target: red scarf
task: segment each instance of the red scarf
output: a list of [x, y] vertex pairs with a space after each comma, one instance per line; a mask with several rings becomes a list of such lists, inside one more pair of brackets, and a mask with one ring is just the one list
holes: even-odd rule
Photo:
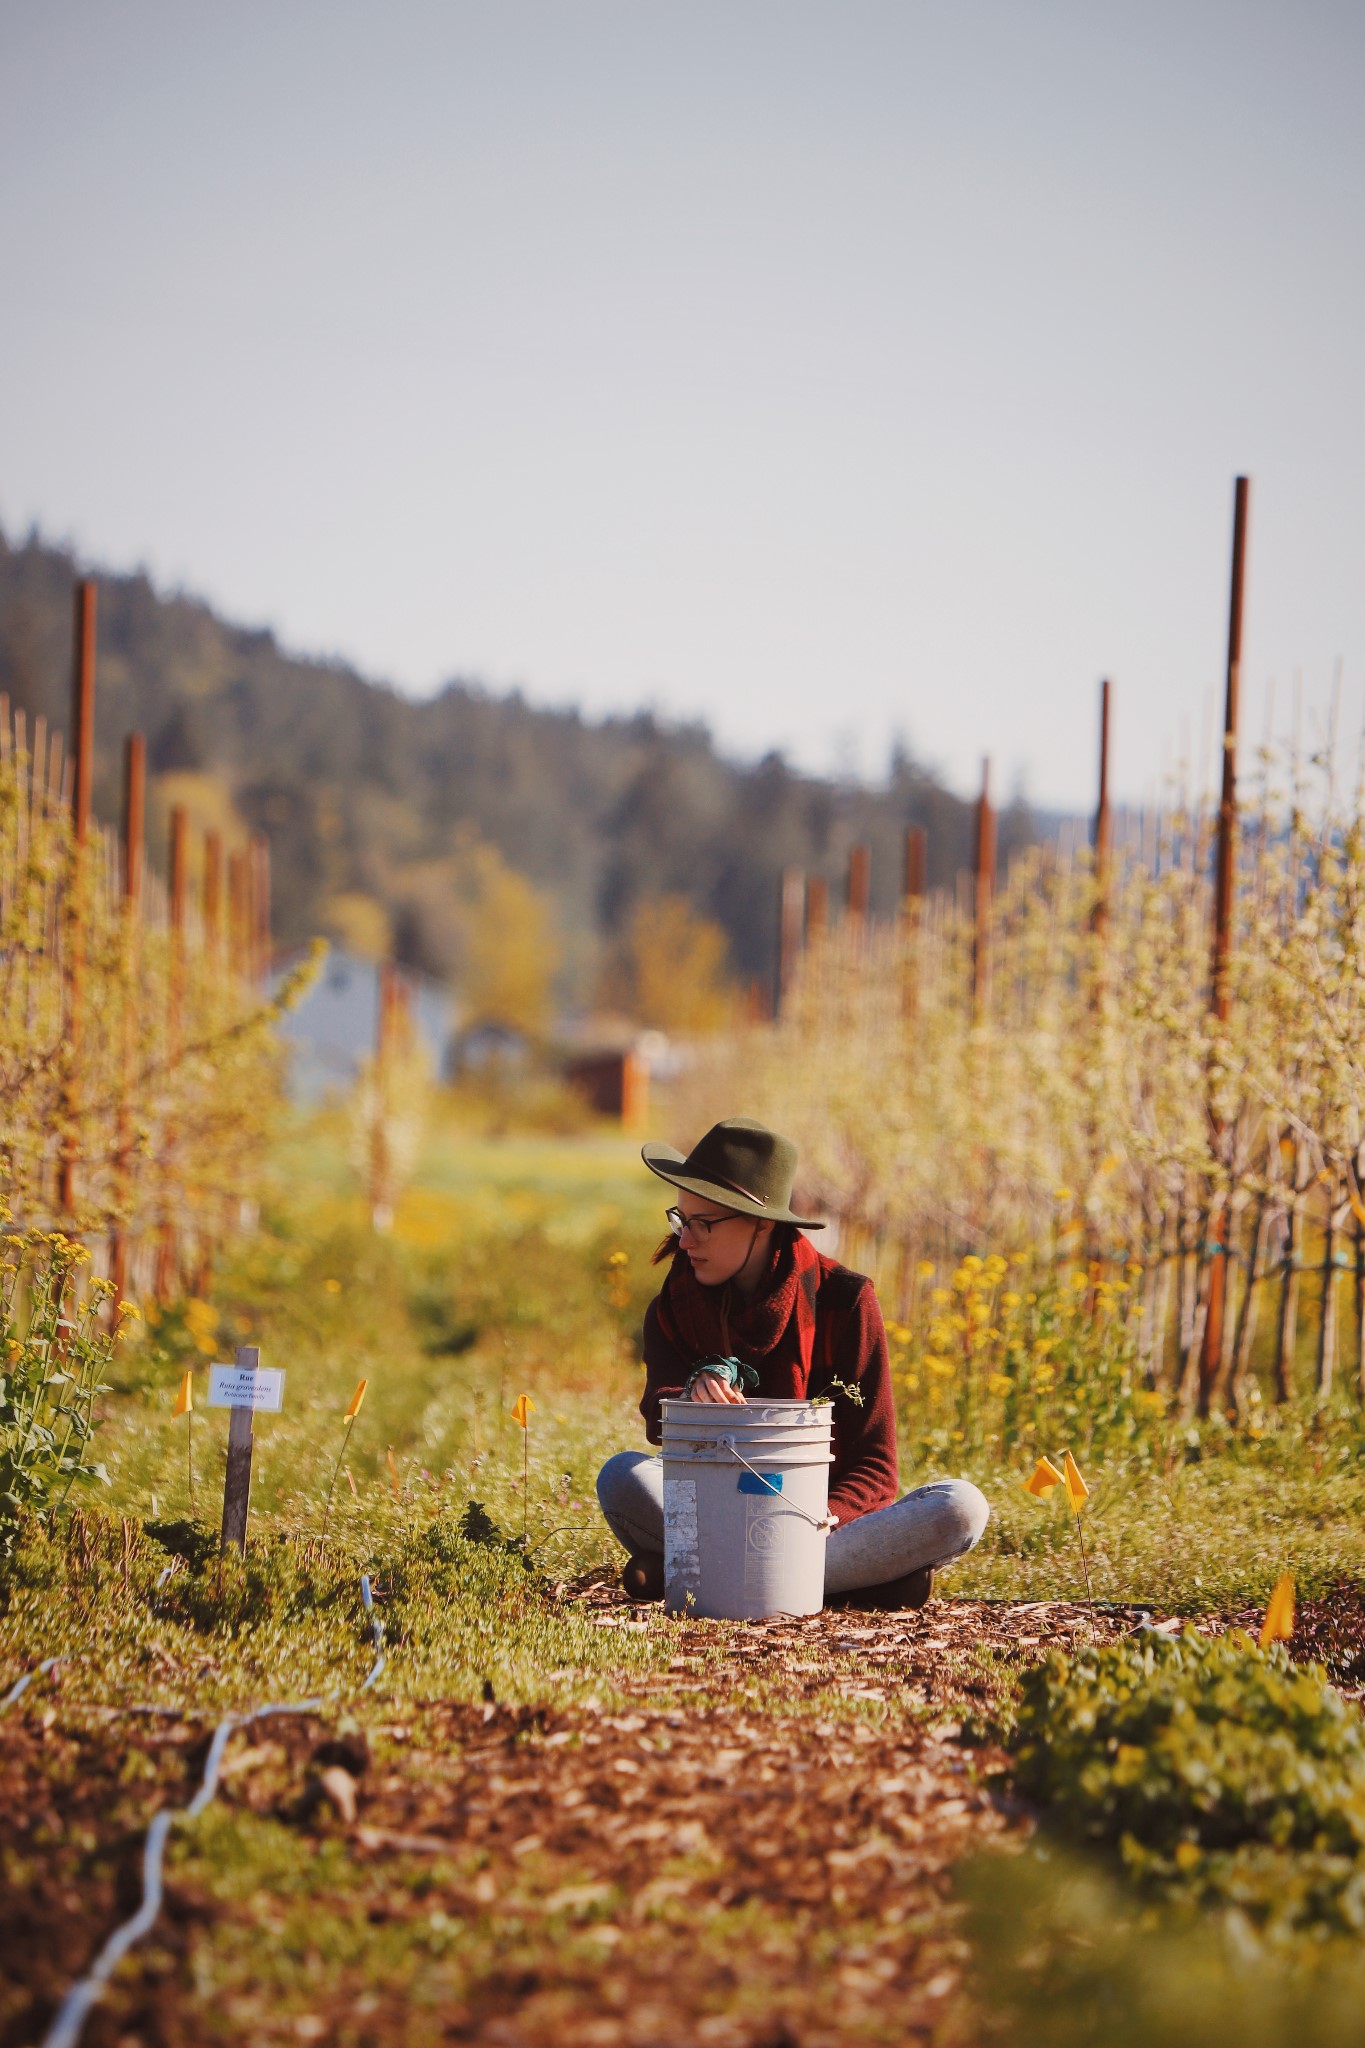
[[676, 1255], [656, 1304], [661, 1333], [678, 1350], [698, 1361], [706, 1357], [734, 1355], [761, 1370], [761, 1390], [771, 1398], [804, 1398], [809, 1386], [816, 1330], [816, 1300], [823, 1273], [835, 1263], [821, 1256], [802, 1234], [784, 1231], [776, 1234], [767, 1269], [753, 1295], [746, 1298], [731, 1285], [705, 1287], [695, 1277], [685, 1255]]

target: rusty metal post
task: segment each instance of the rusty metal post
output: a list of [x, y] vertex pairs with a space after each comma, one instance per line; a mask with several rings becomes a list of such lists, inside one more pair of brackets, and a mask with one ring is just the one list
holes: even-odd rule
[[145, 738], [140, 732], [128, 735], [125, 746], [123, 841], [123, 898], [126, 911], [135, 919], [140, 915], [144, 868], [146, 761]]
[[868, 917], [870, 904], [870, 848], [863, 844], [851, 846], [849, 851], [847, 909], [849, 918], [865, 925]]
[[903, 906], [909, 916], [916, 917], [925, 894], [927, 854], [927, 835], [924, 827], [910, 826], [905, 832]]
[[823, 937], [828, 927], [829, 909], [829, 894], [827, 882], [823, 876], [812, 875], [808, 878], [806, 900], [806, 928], [807, 944], [811, 945]]
[[902, 904], [902, 928], [906, 946], [903, 963], [902, 1012], [907, 1021], [913, 1020], [917, 1012], [920, 951], [918, 936], [921, 929], [926, 871], [927, 836], [924, 828], [911, 826], [906, 829], [904, 851], [904, 880]]
[[1112, 853], [1112, 825], [1109, 784], [1111, 719], [1111, 682], [1106, 678], [1101, 684], [1099, 787], [1094, 829], [1094, 844], [1096, 891], [1092, 927], [1097, 937], [1102, 937], [1109, 923], [1109, 889]]
[[71, 868], [66, 955], [66, 1053], [69, 1063], [65, 1085], [58, 1200], [65, 1218], [74, 1219], [80, 1151], [79, 1124], [79, 1071], [84, 1019], [85, 939], [89, 879], [86, 850], [89, 837], [93, 764], [95, 665], [96, 589], [93, 579], [83, 578], [76, 584], [74, 602], [74, 648], [71, 725], [73, 855]]
[[129, 1222], [132, 1205], [131, 1161], [136, 1052], [137, 987], [140, 950], [140, 917], [143, 880], [146, 756], [144, 736], [135, 732], [126, 739], [124, 768], [122, 874], [124, 973], [122, 1029], [122, 1068], [117, 1123], [117, 1185], [118, 1219], [112, 1243], [111, 1277], [115, 1290], [115, 1310], [126, 1295], [130, 1254]]
[[180, 1051], [180, 1031], [184, 1006], [184, 915], [190, 891], [190, 814], [180, 802], [170, 806], [170, 1035], [173, 1041], [169, 1051], [173, 1062]]
[[989, 791], [990, 759], [983, 759], [981, 792], [976, 805], [976, 840], [973, 957], [973, 992], [975, 1009], [978, 1020], [983, 1016], [989, 996], [989, 926], [994, 894], [996, 866], [996, 818]]
[[244, 979], [246, 971], [245, 959], [246, 905], [245, 857], [241, 851], [230, 852], [228, 863], [228, 916], [227, 920], [229, 971], [234, 980]]
[[70, 747], [73, 758], [73, 823], [77, 845], [84, 846], [89, 832], [93, 770], [95, 666], [96, 588], [93, 579], [86, 578], [77, 583], [75, 598], [75, 656]]
[[[170, 818], [169, 903], [170, 969], [168, 997], [166, 1065], [168, 1083], [174, 1089], [174, 1074], [182, 1050], [185, 983], [185, 921], [188, 887], [189, 818], [185, 805], [173, 805]], [[173, 1158], [178, 1137], [173, 1118], [168, 1118], [163, 1137], [161, 1204], [163, 1209], [158, 1250], [156, 1288], [158, 1300], [170, 1300], [178, 1283], [178, 1237], [176, 1213], [184, 1202], [172, 1204]]]
[[258, 878], [253, 842], [249, 841], [241, 856], [242, 868], [242, 948], [244, 977], [253, 991], [259, 979], [258, 938]]
[[778, 967], [774, 1011], [774, 1016], [780, 1019], [785, 1007], [804, 940], [805, 894], [805, 877], [802, 870], [793, 867], [783, 870], [780, 885]]
[[[1228, 982], [1237, 851], [1236, 756], [1238, 734], [1249, 480], [1243, 475], [1236, 479], [1223, 738], [1222, 784], [1217, 837], [1215, 916], [1211, 966], [1210, 1006], [1215, 1023], [1221, 1026], [1228, 1021], [1230, 1001]], [[1229, 1250], [1230, 1209], [1225, 1196], [1217, 1212], [1211, 1213], [1209, 1237], [1213, 1245], [1208, 1284], [1208, 1302], [1200, 1361], [1199, 1412], [1207, 1416], [1220, 1383]], [[1211, 1105], [1210, 1114], [1215, 1143], [1222, 1137], [1222, 1125]]]
[[251, 871], [253, 931], [252, 936], [253, 978], [259, 986], [269, 975], [271, 950], [270, 939], [270, 862], [268, 841], [262, 835], [253, 835], [249, 849]]
[[204, 843], [203, 918], [206, 950], [215, 963], [220, 943], [222, 915], [222, 842], [219, 833], [211, 831], [206, 834]]

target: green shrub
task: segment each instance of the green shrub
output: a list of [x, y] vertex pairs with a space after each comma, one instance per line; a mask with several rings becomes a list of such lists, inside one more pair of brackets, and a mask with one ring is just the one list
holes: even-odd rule
[[1054, 1825], [1074, 1838], [1117, 1848], [1129, 1872], [1149, 1894], [1234, 1907], [1271, 1938], [1365, 1932], [1365, 1731], [1358, 1710], [1330, 1685], [1319, 1666], [1294, 1667], [1279, 1647], [1263, 1654], [1241, 1631], [1211, 1640], [1191, 1632], [1176, 1640], [1148, 1632], [1071, 1655], [1054, 1653], [1024, 1678], [1016, 1729], [1018, 1790], [1045, 1806]]
[[1357, 1942], [1301, 1943], [1290, 1967], [1282, 1949], [1257, 1942], [1240, 1913], [1153, 1912], [1150, 1902], [1094, 1857], [1068, 1852], [1041, 1837], [1019, 1855], [980, 1854], [959, 1870], [956, 1887], [968, 1910], [974, 1960], [970, 1981], [985, 2010], [976, 2043], [1026, 2048], [1260, 2048], [1358, 2048], [1365, 2000], [1365, 1956]]
[[338, 1548], [282, 1532], [249, 1541], [244, 1555], [231, 1548], [221, 1554], [217, 1535], [199, 1523], [178, 1522], [149, 1524], [146, 1533], [171, 1557], [179, 1559], [187, 1568], [176, 1572], [156, 1592], [158, 1612], [203, 1634], [231, 1633], [268, 1624], [281, 1624], [320, 1610], [348, 1610], [358, 1604], [358, 1570]]
[[13, 1552], [23, 1517], [47, 1512], [64, 1500], [75, 1480], [108, 1479], [106, 1469], [93, 1458], [96, 1399], [108, 1389], [107, 1374], [118, 1331], [104, 1320], [105, 1305], [114, 1292], [110, 1283], [96, 1278], [81, 1300], [78, 1285], [79, 1268], [90, 1259], [87, 1249], [59, 1233], [35, 1231], [0, 1236], [0, 1563]]

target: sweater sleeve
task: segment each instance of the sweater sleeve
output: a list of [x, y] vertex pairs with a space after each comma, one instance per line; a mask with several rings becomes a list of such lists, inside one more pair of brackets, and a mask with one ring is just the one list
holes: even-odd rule
[[642, 1345], [646, 1376], [640, 1411], [645, 1423], [647, 1441], [657, 1444], [661, 1441], [662, 1429], [660, 1403], [665, 1398], [678, 1398], [692, 1368], [660, 1328], [657, 1299], [650, 1302], [645, 1314]]
[[895, 1417], [884, 1322], [872, 1281], [859, 1276], [861, 1283], [833, 1336], [828, 1369], [812, 1377], [825, 1385], [834, 1378], [861, 1390], [862, 1406], [836, 1393], [834, 1401], [834, 1462], [831, 1473], [830, 1508], [845, 1524], [898, 1498], [899, 1480]]

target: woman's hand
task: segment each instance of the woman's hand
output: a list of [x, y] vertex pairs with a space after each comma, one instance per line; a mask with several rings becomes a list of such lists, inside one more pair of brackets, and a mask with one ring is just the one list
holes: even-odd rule
[[720, 1375], [708, 1371], [702, 1373], [693, 1381], [689, 1397], [692, 1401], [702, 1401], [725, 1404], [744, 1404], [744, 1395]]

